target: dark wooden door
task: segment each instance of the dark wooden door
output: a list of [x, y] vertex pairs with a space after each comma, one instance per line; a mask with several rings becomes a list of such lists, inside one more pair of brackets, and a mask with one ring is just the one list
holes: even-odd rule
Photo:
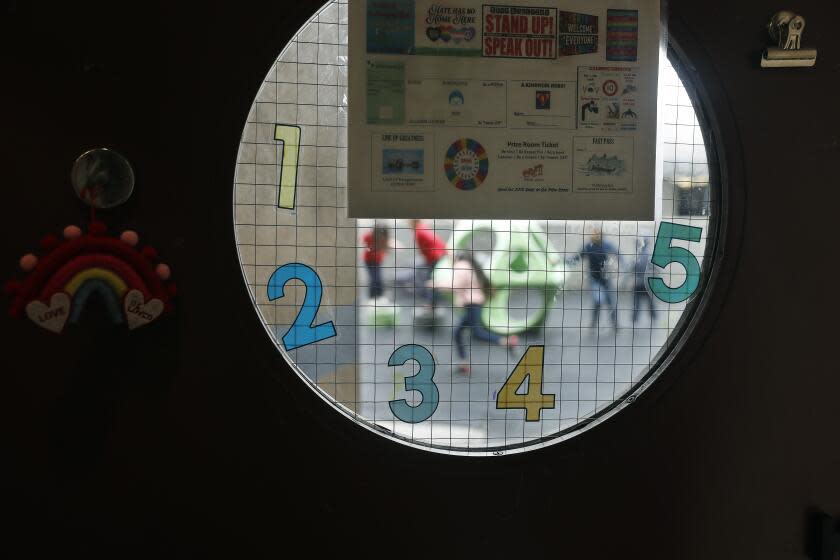
[[811, 513], [820, 510], [840, 517], [839, 370], [837, 363], [836, 232], [838, 197], [840, 50], [835, 34], [840, 3], [804, 0], [788, 6], [808, 19], [805, 42], [820, 49], [816, 69], [769, 71], [757, 67], [767, 21], [779, 5], [758, 0], [670, 1], [671, 34], [720, 159], [727, 227], [724, 262], [709, 309], [693, 339], [651, 391], [618, 417], [568, 442], [525, 455], [488, 459], [449, 458], [394, 445], [340, 418], [287, 369], [260, 325], [242, 281], [233, 238], [231, 192], [236, 151], [247, 112], [269, 64], [320, 2], [105, 2], [48, 4], [3, 0], [0, 27], [2, 155], [2, 277], [14, 277], [17, 257], [33, 249], [42, 235], [83, 219], [85, 211], [69, 188], [68, 173], [75, 156], [91, 146], [110, 146], [126, 154], [137, 170], [137, 192], [128, 204], [106, 216], [113, 229], [131, 226], [168, 258], [181, 290], [176, 315], [130, 335], [99, 325], [59, 338], [4, 317], [0, 400], [3, 506], [11, 516], [8, 546], [23, 545], [33, 556], [48, 549], [149, 557], [153, 554], [322, 557], [327, 551], [378, 556], [629, 558], [807, 558]]

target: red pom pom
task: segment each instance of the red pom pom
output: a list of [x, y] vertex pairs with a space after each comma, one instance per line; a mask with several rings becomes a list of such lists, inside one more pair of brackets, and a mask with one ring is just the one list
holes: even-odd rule
[[25, 272], [30, 272], [35, 269], [38, 264], [39, 260], [34, 254], [30, 253], [21, 257], [19, 261], [19, 265], [21, 269]]
[[156, 272], [159, 278], [164, 281], [168, 280], [171, 276], [171, 270], [169, 266], [164, 263], [159, 263], [156, 268]]
[[88, 230], [90, 235], [95, 236], [101, 236], [105, 234], [107, 230], [107, 227], [104, 222], [96, 221], [97, 222], [92, 222], [89, 226]]
[[141, 250], [141, 254], [145, 257], [150, 260], [157, 258], [158, 253], [156, 249], [150, 246], [146, 246]]
[[176, 284], [174, 282], [167, 285], [167, 291], [170, 297], [174, 297], [176, 296], [178, 291], [177, 288]]
[[139, 236], [135, 231], [129, 230], [125, 230], [120, 236], [120, 240], [125, 243], [133, 247], [137, 245], [139, 241]]
[[77, 239], [82, 236], [82, 231], [78, 226], [74, 225], [69, 225], [64, 228], [63, 233], [64, 238], [69, 240], [73, 240]]
[[54, 249], [60, 242], [59, 238], [52, 234], [47, 234], [40, 240], [40, 245], [43, 249], [48, 251]]
[[11, 280], [5, 283], [4, 290], [6, 295], [11, 296], [16, 295], [21, 288], [22, 287], [22, 283], [16, 280]]

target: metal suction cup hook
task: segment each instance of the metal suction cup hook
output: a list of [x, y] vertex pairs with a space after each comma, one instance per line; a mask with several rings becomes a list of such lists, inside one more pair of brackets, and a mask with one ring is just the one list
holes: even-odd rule
[[87, 151], [77, 158], [71, 172], [71, 181], [77, 196], [86, 203], [97, 209], [104, 209], [113, 208], [126, 202], [130, 197], [133, 191], [135, 180], [134, 171], [126, 158], [117, 152], [106, 148], [98, 148]]

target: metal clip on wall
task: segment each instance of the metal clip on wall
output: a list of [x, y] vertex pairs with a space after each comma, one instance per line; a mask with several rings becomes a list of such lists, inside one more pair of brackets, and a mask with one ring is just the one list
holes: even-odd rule
[[767, 27], [771, 38], [779, 46], [767, 47], [762, 55], [761, 64], [762, 68], [805, 67], [812, 67], [816, 64], [817, 50], [812, 48], [801, 48], [801, 39], [805, 26], [805, 18], [790, 11], [781, 11], [774, 15]]

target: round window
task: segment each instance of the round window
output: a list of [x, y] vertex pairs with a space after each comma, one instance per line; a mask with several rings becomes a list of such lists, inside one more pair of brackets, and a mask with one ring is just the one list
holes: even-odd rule
[[[664, 59], [660, 69], [662, 176], [657, 193], [657, 222], [453, 220], [355, 220], [347, 218], [347, 0], [333, 0], [321, 8], [288, 43], [267, 75], [247, 118], [238, 154], [233, 205], [237, 246], [243, 274], [260, 319], [278, 350], [301, 379], [348, 419], [397, 442], [444, 453], [491, 455], [533, 449], [565, 440], [621, 409], [650, 381], [682, 340], [706, 288], [717, 231], [719, 193], [710, 181], [706, 149], [692, 103], [673, 67]], [[452, 167], [471, 165], [465, 185], [478, 183], [482, 163], [469, 145], [453, 148]], [[458, 277], [468, 271], [477, 282], [472, 289], [458, 289]], [[417, 163], [405, 155], [392, 161], [395, 172]]]

